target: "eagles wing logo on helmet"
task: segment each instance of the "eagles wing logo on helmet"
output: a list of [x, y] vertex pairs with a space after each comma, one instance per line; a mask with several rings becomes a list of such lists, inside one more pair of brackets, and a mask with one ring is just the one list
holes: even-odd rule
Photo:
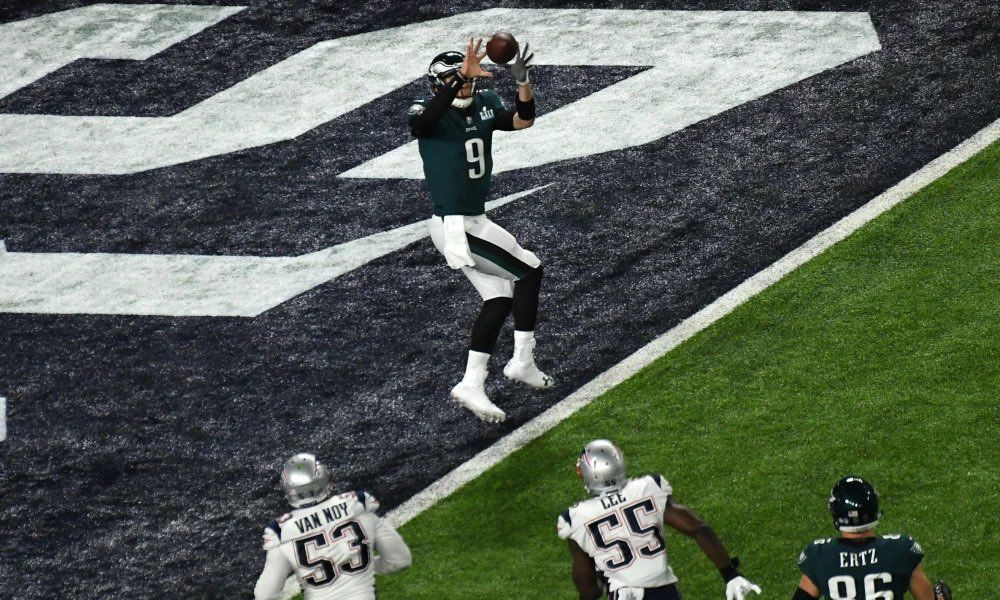
[[445, 79], [458, 72], [465, 59], [465, 54], [455, 51], [446, 51], [435, 56], [428, 68], [427, 77], [430, 82], [432, 89], [437, 93], [446, 83]]

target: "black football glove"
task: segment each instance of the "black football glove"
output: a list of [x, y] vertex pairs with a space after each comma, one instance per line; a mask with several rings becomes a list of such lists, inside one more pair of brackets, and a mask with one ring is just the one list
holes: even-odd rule
[[533, 53], [528, 55], [529, 46], [526, 42], [523, 51], [517, 53], [513, 64], [504, 64], [503, 66], [509, 70], [514, 77], [518, 84], [527, 84], [529, 81], [529, 71], [534, 65], [529, 64], [533, 57]]
[[950, 589], [946, 583], [939, 579], [936, 584], [934, 590], [936, 600], [952, 600], [952, 594]]

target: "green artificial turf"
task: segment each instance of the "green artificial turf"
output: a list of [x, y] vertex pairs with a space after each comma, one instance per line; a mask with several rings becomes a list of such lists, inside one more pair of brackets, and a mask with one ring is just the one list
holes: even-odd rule
[[[992, 598], [1000, 565], [1000, 537], [997, 533], [1000, 357], [1000, 146], [996, 144], [795, 272], [402, 528], [416, 560], [408, 573], [379, 578], [380, 598], [577, 598], [569, 576], [569, 555], [554, 526], [558, 513], [585, 495], [573, 469], [578, 450], [590, 438], [610, 437], [626, 452], [631, 473], [662, 472], [674, 485], [675, 499], [696, 509], [715, 527], [732, 553], [741, 556], [745, 574], [763, 586], [765, 598], [790, 598], [798, 580], [796, 557], [806, 542], [834, 534], [825, 505], [830, 486], [844, 474], [869, 477], [881, 494], [884, 515], [880, 532], [908, 532], [923, 544], [927, 574], [949, 580], [957, 598]], [[667, 530], [668, 551], [686, 600], [724, 598], [720, 576], [692, 542]]]

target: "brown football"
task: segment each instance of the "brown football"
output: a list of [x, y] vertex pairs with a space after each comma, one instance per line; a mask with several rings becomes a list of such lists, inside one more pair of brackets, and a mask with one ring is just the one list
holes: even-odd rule
[[518, 43], [510, 32], [498, 32], [491, 37], [487, 43], [486, 48], [487, 54], [491, 61], [497, 64], [506, 64], [516, 56], [518, 49]]

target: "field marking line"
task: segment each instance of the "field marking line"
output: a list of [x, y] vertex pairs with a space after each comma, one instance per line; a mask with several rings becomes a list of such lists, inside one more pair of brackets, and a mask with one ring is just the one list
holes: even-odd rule
[[[388, 513], [387, 518], [394, 527], [400, 527], [554, 427], [573, 414], [699, 332], [711, 325], [813, 258], [822, 253], [866, 224], [945, 175], [1000, 138], [1000, 118], [949, 151], [929, 163], [762, 270], [607, 370], [565, 398], [436, 481]], [[288, 578], [281, 597], [288, 600], [301, 591], [294, 576]]]
[[1000, 138], [1000, 118], [951, 150], [934, 160], [734, 288], [589, 382], [562, 400], [450, 472], [387, 514], [393, 526], [400, 527], [563, 421], [571, 415], [746, 302], [796, 269], [893, 207], [935, 181]]
[[[96, 314], [149, 315], [185, 317], [211, 316], [252, 318], [314, 288], [428, 237], [427, 217], [393, 229], [381, 231], [307, 254], [286, 257], [276, 256], [162, 255], [153, 254], [0, 252], [0, 313]], [[487, 212], [551, 186], [552, 182], [486, 202]]]
[[0, 442], [5, 441], [7, 436], [7, 407], [6, 398], [0, 396]]

